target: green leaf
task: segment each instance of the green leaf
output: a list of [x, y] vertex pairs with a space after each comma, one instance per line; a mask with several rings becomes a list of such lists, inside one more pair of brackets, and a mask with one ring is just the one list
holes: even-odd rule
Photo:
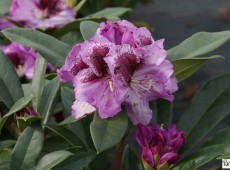
[[45, 74], [47, 66], [47, 62], [44, 58], [39, 55], [37, 59], [36, 60], [34, 71], [34, 73], [32, 81], [31, 92], [33, 95], [32, 104], [33, 108], [37, 113], [38, 109], [42, 95], [44, 87], [45, 81]]
[[20, 99], [15, 103], [7, 114], [3, 116], [1, 120], [0, 121], [0, 133], [2, 128], [9, 116], [13, 115], [14, 113], [22, 109], [27, 106], [32, 99], [32, 95], [28, 95], [30, 96], [26, 96]]
[[59, 66], [60, 68], [63, 64], [67, 55], [71, 48], [70, 46], [58, 40], [53, 37], [38, 31], [25, 28], [11, 28], [2, 31], [5, 36], [12, 41], [23, 45], [32, 47], [36, 49], [46, 60], [54, 66]]
[[[82, 21], [86, 21], [88, 20], [97, 22], [101, 22], [106, 21], [106, 18], [99, 18], [85, 19], [79, 18], [81, 19], [77, 19], [61, 27], [54, 31], [54, 33], [52, 35], [55, 37], [60, 37], [65, 38], [61, 36], [66, 35], [64, 34], [68, 33], [72, 31], [80, 31], [80, 24]], [[63, 40], [64, 42], [66, 41], [64, 40]]]
[[161, 99], [160, 99], [156, 101], [157, 111], [157, 120], [158, 118], [157, 122], [160, 124], [163, 124], [164, 127], [168, 127], [171, 124], [172, 120], [172, 112], [173, 104], [171, 102]]
[[57, 165], [72, 155], [73, 155], [72, 153], [67, 151], [61, 150], [57, 151], [56, 151], [48, 154], [43, 157], [42, 158], [39, 162], [36, 168], [36, 170], [49, 170]]
[[58, 78], [57, 77], [52, 80], [45, 86], [41, 100], [41, 103], [39, 107], [39, 113], [43, 116], [44, 120], [43, 122], [45, 125], [48, 121], [50, 117], [54, 111], [60, 95], [59, 93], [60, 89], [60, 82]]
[[117, 144], [122, 138], [124, 136], [127, 129], [128, 123], [127, 113], [123, 111], [124, 112], [121, 112], [116, 116], [112, 118], [104, 119], [100, 119], [96, 113], [93, 121], [90, 126], [90, 130], [93, 141], [95, 146], [98, 153], [108, 149]]
[[28, 84], [22, 84], [22, 88], [24, 93], [24, 96], [29, 96], [31, 93], [31, 83], [26, 83]]
[[195, 57], [200, 56], [209, 52], [211, 52], [213, 51], [222, 45], [230, 39], [230, 31], [223, 31], [221, 32], [214, 32], [210, 33], [206, 32], [201, 32], [197, 33], [185, 40], [177, 46], [169, 50], [168, 49], [168, 54], [167, 58], [171, 61], [182, 58], [191, 58]]
[[79, 153], [76, 155], [70, 157], [64, 161], [59, 165], [57, 165], [59, 166], [54, 168], [54, 169], [61, 170], [82, 170], [83, 168], [88, 166], [92, 160], [96, 157], [96, 153], [91, 151], [89, 152], [83, 153]]
[[[61, 100], [64, 110], [65, 115], [71, 115], [72, 110], [71, 107], [73, 104], [75, 100], [74, 94], [74, 90], [75, 89], [64, 86], [61, 86]], [[77, 119], [72, 119], [75, 120]]]
[[83, 7], [87, 0], [81, 0], [75, 8], [76, 12], [77, 12]]
[[11, 108], [16, 101], [24, 96], [23, 93], [22, 86], [21, 88], [20, 80], [11, 62], [7, 56], [0, 50], [0, 97], [4, 103], [5, 103], [8, 108]]
[[117, 7], [112, 7], [110, 8], [106, 8], [102, 10], [95, 13], [89, 15], [85, 17], [84, 18], [84, 19], [93, 18], [100, 18], [104, 17], [108, 19], [112, 19], [116, 17], [116, 18], [121, 16], [128, 12], [131, 12], [132, 10], [131, 8]]
[[62, 41], [70, 45], [71, 46], [73, 46], [78, 43], [82, 43], [84, 40], [80, 32], [80, 30], [77, 30], [69, 32], [62, 37], [61, 38]]
[[96, 31], [99, 26], [99, 24], [95, 22], [91, 21], [82, 21], [80, 24], [80, 30], [82, 35], [85, 40], [87, 40], [91, 38], [95, 35]]
[[10, 165], [10, 169], [15, 169], [24, 170], [28, 169], [29, 170], [36, 165], [36, 162], [41, 152], [43, 145], [44, 137], [44, 133], [40, 123], [36, 123], [29, 126], [27, 127], [19, 137], [17, 142], [13, 150]]
[[68, 117], [58, 124], [61, 125], [65, 125], [76, 122], [77, 121], [79, 121], [71, 116]]
[[11, 3], [11, 0], [0, 0], [0, 16], [4, 16], [8, 14]]
[[[203, 148], [193, 154], [189, 156], [185, 159], [180, 162], [173, 170], [182, 169], [188, 169], [185, 167], [192, 167], [195, 169], [196, 169], [201, 166], [211, 161], [216, 159], [218, 157], [226, 155], [230, 153], [230, 144], [220, 144], [218, 145], [214, 145]], [[227, 157], [222, 157], [225, 158]]]
[[11, 157], [12, 150], [10, 149], [5, 149], [1, 151], [0, 154], [0, 159], [1, 157], [0, 162], [0, 169], [3, 170], [8, 170], [9, 169], [9, 165]]
[[218, 132], [204, 143], [203, 147], [209, 146], [211, 145], [226, 144], [224, 143], [229, 144], [230, 144], [230, 137], [229, 139], [230, 133], [230, 127], [223, 129]]
[[189, 77], [193, 74], [207, 61], [211, 59], [223, 58], [223, 57], [219, 55], [215, 55], [210, 57], [194, 58], [189, 58], [176, 60], [172, 62], [172, 63], [174, 67], [174, 74], [179, 82], [184, 80]]
[[78, 147], [84, 147], [83, 143], [82, 142], [78, 136], [70, 130], [62, 126], [60, 126], [53, 124], [47, 124], [44, 126], [60, 136], [68, 142], [73, 146]]
[[223, 119], [229, 114], [230, 104], [230, 73], [222, 76], [217, 77], [207, 82], [197, 93], [193, 98], [191, 104], [182, 116], [178, 124], [178, 129], [182, 129], [186, 131], [186, 144], [183, 149], [183, 153], [189, 150], [198, 142], [211, 130]]
[[124, 152], [122, 159], [121, 169], [124, 170], [143, 170], [143, 168], [141, 163], [139, 159], [136, 155], [133, 149], [128, 145], [127, 145]]
[[0, 144], [0, 151], [1, 153], [4, 149], [12, 146], [15, 145], [16, 141], [14, 140], [4, 140], [6, 141], [1, 141]]

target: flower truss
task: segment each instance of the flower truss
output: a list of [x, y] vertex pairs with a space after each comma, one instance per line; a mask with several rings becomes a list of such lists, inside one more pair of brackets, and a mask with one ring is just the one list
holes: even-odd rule
[[16, 21], [25, 27], [31, 28], [33, 29], [38, 28], [43, 29], [52, 28], [56, 28], [61, 26], [75, 19], [76, 15], [76, 13], [73, 8], [68, 7], [64, 0], [13, 0], [11, 5], [9, 14], [9, 18]]
[[152, 116], [152, 111], [149, 107], [149, 101], [161, 98], [172, 101], [175, 97], [171, 94], [177, 90], [177, 82], [173, 74], [173, 66], [169, 61], [165, 59], [167, 53], [163, 46], [163, 40], [155, 41], [152, 37], [150, 32], [144, 27], [138, 28], [126, 20], [122, 20], [114, 23], [108, 21], [101, 24], [94, 37], [89, 40], [79, 44], [75, 45], [69, 54], [63, 67], [57, 71], [62, 82], [73, 82], [76, 100], [72, 107], [72, 114], [76, 119], [96, 110], [101, 118], [105, 118], [112, 117], [121, 111], [122, 106], [126, 108], [129, 117], [133, 124], [148, 124]]
[[176, 125], [170, 125], [167, 131], [158, 125], [154, 125], [150, 126], [139, 125], [136, 135], [136, 139], [141, 148], [142, 161], [144, 165], [145, 169], [149, 170], [158, 169], [168, 169], [168, 168], [171, 164], [176, 163], [179, 159], [180, 157], [178, 153], [179, 149], [184, 145], [185, 141], [185, 132], [183, 131], [179, 131], [176, 129]]

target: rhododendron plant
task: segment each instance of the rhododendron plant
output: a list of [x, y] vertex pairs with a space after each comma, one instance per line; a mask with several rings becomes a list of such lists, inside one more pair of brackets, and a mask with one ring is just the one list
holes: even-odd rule
[[[142, 22], [133, 22], [122, 19], [123, 15], [131, 12], [130, 8], [117, 6], [123, 6], [134, 7], [137, 1], [124, 1], [30, 0], [5, 0], [0, 2], [0, 140], [0, 169], [21, 170], [28, 170], [32, 169], [41, 170], [51, 169], [64, 170], [76, 169], [99, 170], [177, 170], [196, 169], [216, 159], [228, 159], [230, 147], [229, 142], [230, 127], [217, 132], [213, 130], [219, 122], [229, 115], [230, 95], [230, 73], [212, 79], [203, 85], [195, 94], [187, 108], [178, 108], [178, 99], [184, 99], [182, 94], [184, 85], [178, 85], [196, 72], [206, 61], [224, 57], [217, 55], [208, 57], [207, 53], [212, 52], [230, 39], [230, 31], [225, 31], [209, 33], [205, 32], [196, 33], [175, 47], [166, 50], [164, 43], [169, 43], [167, 35], [159, 34], [160, 30], [156, 27], [153, 35], [149, 30], [150, 25]], [[220, 167], [222, 163], [217, 160], [214, 164]], [[111, 8], [101, 9], [106, 6]]]

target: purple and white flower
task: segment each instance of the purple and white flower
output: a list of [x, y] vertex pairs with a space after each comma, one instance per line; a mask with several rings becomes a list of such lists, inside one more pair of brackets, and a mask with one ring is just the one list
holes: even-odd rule
[[[81, 102], [87, 102], [90, 111], [93, 106], [101, 118], [114, 117], [121, 109], [121, 105], [126, 108], [129, 117], [133, 124], [148, 124], [152, 116], [152, 112], [149, 106], [149, 101], [161, 98], [171, 101], [174, 99], [173, 93], [177, 90], [177, 82], [173, 74], [173, 66], [169, 61], [165, 59], [166, 55], [166, 51], [163, 47], [163, 40], [155, 41], [152, 37], [150, 32], [145, 28], [138, 28], [126, 20], [122, 20], [115, 23], [108, 21], [101, 24], [97, 31], [95, 36], [91, 39], [73, 47], [67, 58], [65, 63], [62, 68], [58, 70], [58, 74], [62, 82], [72, 81], [74, 85], [76, 102], [79, 106]], [[77, 107], [73, 106], [73, 114], [76, 119], [82, 116], [89, 113], [89, 110], [85, 114], [76, 109]]]
[[[0, 46], [0, 49], [8, 56], [14, 67], [19, 77], [25, 76], [27, 80], [33, 79], [32, 78], [34, 73], [34, 69], [36, 58], [38, 57], [38, 53], [32, 48], [23, 46], [19, 44], [13, 43], [10, 44], [5, 46]], [[54, 67], [50, 64], [48, 64], [47, 69], [50, 71], [54, 70]]]
[[61, 26], [75, 19], [76, 15], [76, 13], [73, 8], [68, 7], [64, 0], [13, 0], [11, 5], [9, 14], [9, 18], [14, 20], [26, 27], [34, 29], [37, 28], [43, 29], [52, 28], [56, 28]]
[[14, 66], [19, 77], [21, 77], [25, 75], [27, 79], [32, 79], [33, 73], [34, 73], [34, 69], [35, 61], [38, 55], [35, 51], [34, 49], [20, 45], [15, 43], [12, 43], [6, 46], [2, 46], [0, 47], [6, 55], [7, 56], [8, 56]]

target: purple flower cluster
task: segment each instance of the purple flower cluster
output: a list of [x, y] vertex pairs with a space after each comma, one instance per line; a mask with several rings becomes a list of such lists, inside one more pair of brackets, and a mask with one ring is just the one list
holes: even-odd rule
[[32, 79], [32, 78], [34, 71], [34, 67], [35, 61], [38, 55], [36, 51], [31, 48], [20, 45], [15, 43], [12, 43], [6, 46], [1, 46], [0, 49], [2, 49], [4, 53], [8, 56], [15, 68], [17, 73], [18, 73], [19, 77], [21, 77], [25, 75], [27, 79]]
[[35, 116], [38, 114], [32, 109], [34, 108], [29, 107], [25, 107], [27, 108], [24, 108], [14, 113], [14, 119], [16, 119], [18, 117], [26, 117], [31, 116]]
[[172, 94], [178, 89], [176, 80], [173, 74], [173, 66], [169, 61], [165, 59], [167, 53], [163, 46], [163, 40], [155, 41], [152, 37], [150, 32], [145, 27], [137, 28], [131, 23], [125, 20], [114, 22], [109, 21], [101, 23], [94, 37], [89, 40], [74, 46], [68, 56], [62, 68], [58, 70], [58, 75], [62, 82], [73, 82], [76, 100], [72, 107], [72, 114], [75, 118], [79, 118], [96, 110], [101, 118], [106, 118], [114, 116], [121, 111], [123, 105], [126, 109], [129, 117], [133, 124], [148, 124], [152, 116], [152, 111], [149, 107], [149, 101], [161, 98], [171, 101], [175, 98]]
[[[34, 29], [38, 28], [42, 29], [53, 28], [57, 28], [69, 22], [74, 20], [76, 16], [76, 13], [73, 8], [68, 7], [68, 6], [65, 1], [66, 0], [13, 0], [10, 9], [8, 18], [17, 22], [20, 24], [25, 27]], [[15, 27], [15, 25], [11, 23], [6, 19], [4, 18], [0, 18], [0, 30], [8, 28]]]
[[179, 131], [176, 129], [176, 125], [170, 125], [167, 131], [158, 125], [149, 126], [139, 125], [136, 135], [136, 139], [141, 148], [141, 150], [142, 160], [145, 167], [145, 169], [168, 169], [169, 165], [172, 164], [176, 163], [176, 161], [178, 161], [180, 157], [178, 153], [179, 149], [184, 145], [185, 141], [185, 132], [183, 131]]
[[[23, 46], [15, 43], [12, 43], [6, 46], [0, 46], [0, 49], [7, 55], [14, 66], [14, 67], [19, 77], [21, 77], [25, 75], [26, 79], [30, 80], [33, 77], [34, 69], [35, 62], [38, 55], [38, 53], [32, 48]], [[54, 70], [54, 69], [49, 63], [47, 69], [51, 71]]]
[[33, 29], [38, 28], [43, 29], [52, 28], [56, 28], [61, 26], [75, 19], [76, 13], [72, 8], [68, 7], [64, 0], [13, 0], [11, 5], [9, 14], [9, 18], [16, 21], [25, 27], [31, 28]]

